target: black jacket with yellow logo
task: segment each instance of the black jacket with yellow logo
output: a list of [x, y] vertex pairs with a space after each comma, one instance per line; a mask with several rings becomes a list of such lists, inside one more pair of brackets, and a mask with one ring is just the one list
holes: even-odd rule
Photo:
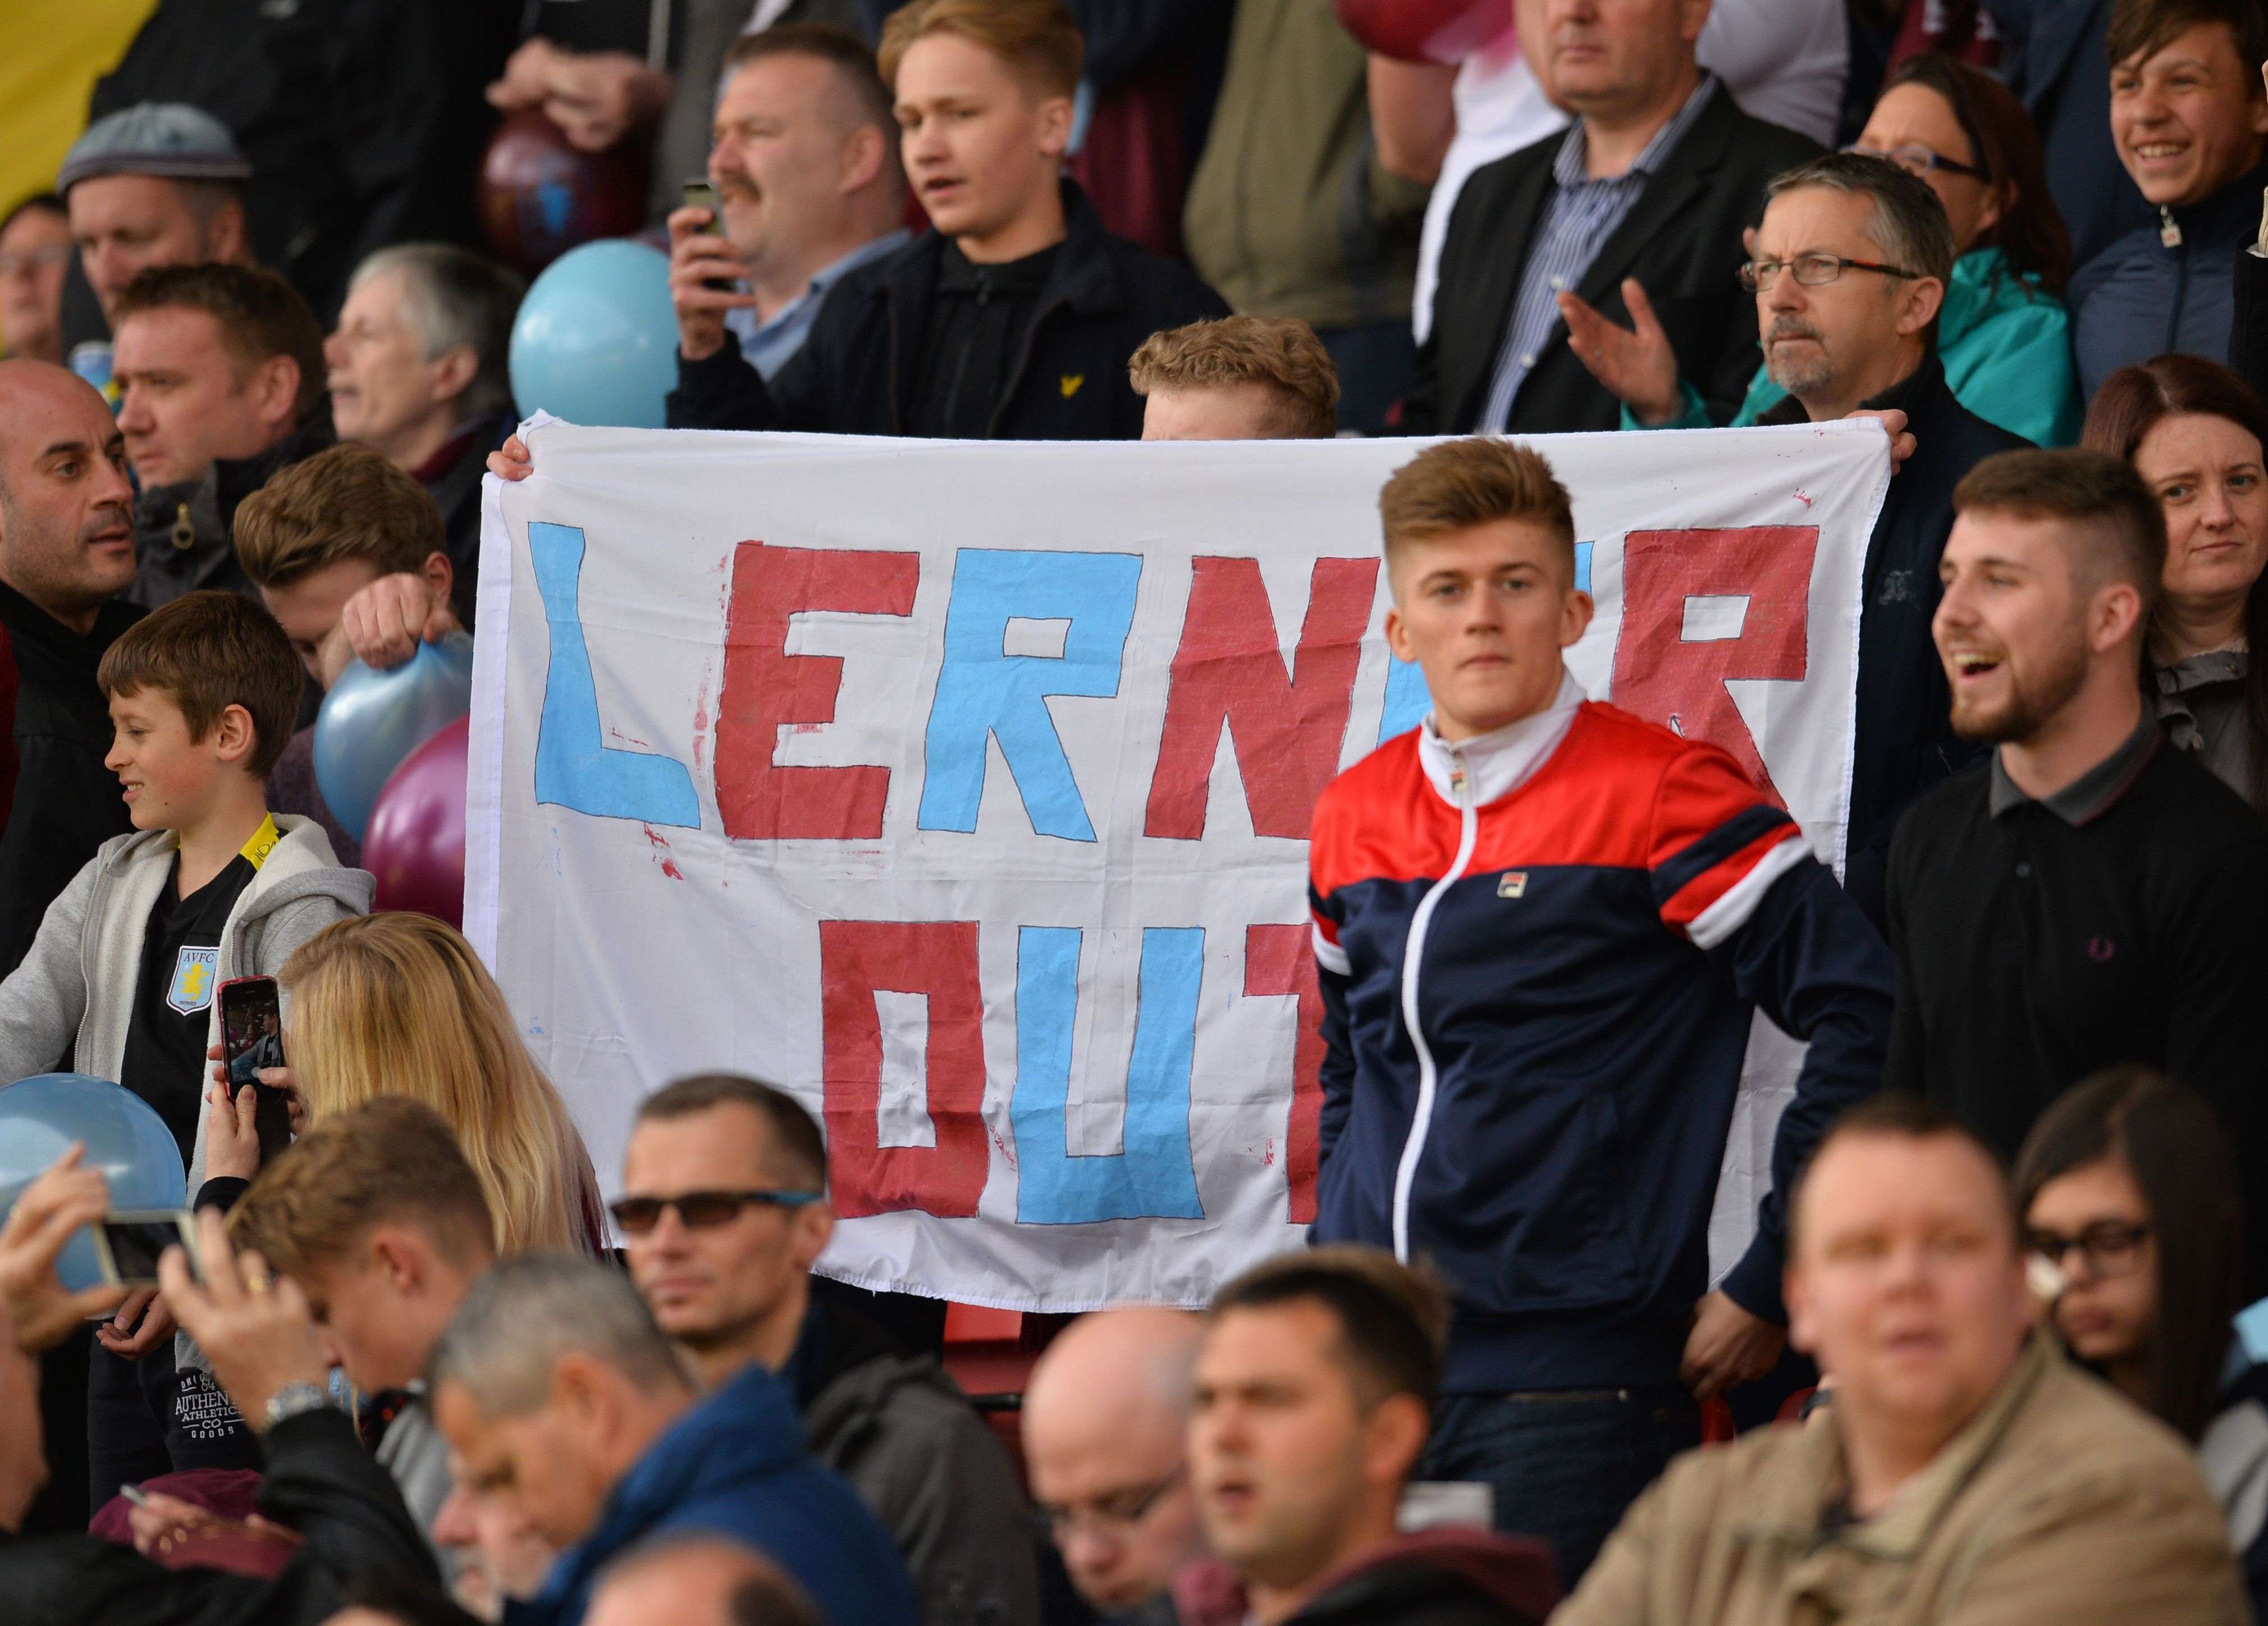
[[[667, 423], [672, 428], [763, 430], [916, 436], [933, 419], [917, 398], [924, 379], [954, 376], [959, 369], [934, 364], [930, 352], [946, 240], [932, 229], [900, 251], [849, 273], [830, 291], [804, 346], [768, 383], [741, 357], [730, 334], [722, 350], [698, 362], [679, 358], [679, 386], [667, 398]], [[1189, 269], [1110, 235], [1076, 184], [1064, 182], [1067, 229], [983, 430], [985, 438], [1093, 440], [1139, 438], [1144, 404], [1127, 381], [1127, 364], [1136, 349], [1154, 332], [1228, 314], [1226, 304]], [[996, 357], [970, 357], [989, 370]]]

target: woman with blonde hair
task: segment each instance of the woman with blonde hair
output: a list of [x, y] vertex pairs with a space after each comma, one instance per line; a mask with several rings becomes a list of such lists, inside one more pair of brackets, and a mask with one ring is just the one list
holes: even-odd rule
[[[284, 1042], [289, 1069], [261, 1072], [261, 1084], [295, 1090], [306, 1123], [317, 1122], [382, 1096], [411, 1096], [435, 1108], [453, 1127], [495, 1214], [499, 1254], [569, 1250], [596, 1253], [604, 1236], [598, 1183], [590, 1159], [561, 1098], [520, 1040], [500, 990], [459, 931], [416, 912], [389, 912], [342, 921], [310, 938], [284, 965], [278, 980], [290, 999]], [[215, 1167], [208, 1172], [250, 1175], [253, 1168]]]

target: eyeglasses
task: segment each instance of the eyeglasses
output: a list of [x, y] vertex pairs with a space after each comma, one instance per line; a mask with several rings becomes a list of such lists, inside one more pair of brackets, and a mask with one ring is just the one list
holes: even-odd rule
[[1127, 1538], [1186, 1475], [1186, 1467], [1178, 1467], [1154, 1484], [1105, 1496], [1079, 1509], [1040, 1504], [1034, 1512], [1044, 1535], [1059, 1544], [1083, 1527], [1108, 1538]]
[[2090, 1278], [2105, 1279], [2129, 1276], [2139, 1267], [2142, 1245], [2152, 1235], [2149, 1226], [2106, 1219], [2089, 1225], [2075, 1236], [2066, 1236], [2042, 1229], [2029, 1229], [2025, 1240], [2028, 1249], [2059, 1269], [2074, 1249], [2081, 1254]]
[[0, 276], [11, 276], [25, 273], [40, 267], [58, 267], [67, 265], [76, 250], [74, 244], [65, 243], [45, 246], [27, 251], [0, 253]]
[[1767, 259], [1744, 262], [1737, 271], [1742, 286], [1751, 292], [1767, 291], [1776, 283], [1782, 269], [1792, 270], [1798, 283], [1804, 286], [1823, 286], [1837, 281], [1845, 269], [1858, 269], [1900, 278], [1918, 278], [1921, 273], [1889, 265], [1855, 260], [1822, 253], [1800, 254], [1786, 261]]
[[1845, 153], [1878, 158], [1888, 161], [1914, 175], [1925, 178], [1930, 171], [1941, 171], [1967, 176], [1986, 181], [1991, 177], [1984, 167], [1950, 159], [1919, 143], [1910, 143], [1890, 148], [1881, 148], [1855, 143], [1843, 150]]
[[635, 1237], [646, 1235], [659, 1224], [665, 1210], [675, 1210], [686, 1228], [696, 1230], [715, 1228], [733, 1222], [751, 1204], [794, 1209], [821, 1201], [821, 1192], [793, 1189], [691, 1191], [669, 1197], [630, 1196], [609, 1205], [608, 1211], [623, 1234]]

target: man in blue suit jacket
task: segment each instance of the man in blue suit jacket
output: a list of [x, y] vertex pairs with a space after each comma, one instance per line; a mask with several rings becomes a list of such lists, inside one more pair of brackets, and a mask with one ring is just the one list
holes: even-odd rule
[[758, 1365], [702, 1400], [626, 1276], [605, 1265], [560, 1254], [508, 1259], [484, 1276], [460, 1306], [429, 1360], [428, 1382], [436, 1419], [460, 1467], [460, 1486], [504, 1503], [563, 1551], [538, 1597], [509, 1607], [509, 1626], [579, 1626], [597, 1574], [616, 1554], [661, 1533], [711, 1531], [744, 1541], [772, 1557], [809, 1593], [832, 1626], [917, 1626], [915, 1596], [889, 1538], [846, 1484], [808, 1456], [791, 1396], [774, 1375]]

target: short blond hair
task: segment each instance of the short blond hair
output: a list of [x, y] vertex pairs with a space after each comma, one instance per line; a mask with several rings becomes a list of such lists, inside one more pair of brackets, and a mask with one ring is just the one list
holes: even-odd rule
[[1189, 390], [1260, 384], [1278, 393], [1283, 402], [1272, 438], [1332, 438], [1336, 432], [1340, 387], [1332, 358], [1308, 323], [1300, 319], [1233, 315], [1155, 333], [1134, 353], [1128, 368], [1134, 392], [1145, 397], [1159, 389]]
[[939, 33], [957, 34], [998, 55], [1019, 74], [1049, 96], [1074, 97], [1078, 92], [1085, 48], [1078, 24], [1062, 0], [910, 0], [890, 14], [884, 25], [878, 56], [881, 77], [893, 87], [906, 51], [919, 39]]
[[367, 445], [348, 443], [335, 445], [278, 473], [238, 507], [232, 531], [239, 563], [255, 585], [264, 588], [283, 588], [334, 563], [367, 562], [378, 575], [419, 571], [431, 554], [446, 550], [445, 524], [435, 500], [421, 483]]
[[446, 1122], [431, 1107], [405, 1097], [377, 1100], [315, 1126], [263, 1168], [230, 1216], [230, 1232], [238, 1248], [257, 1250], [269, 1268], [300, 1281], [338, 1266], [381, 1224], [407, 1222], [420, 1229], [449, 1262], [475, 1275], [493, 1259], [493, 1219], [479, 1181]]
[[1573, 575], [1575, 535], [1570, 496], [1543, 456], [1524, 445], [1493, 437], [1476, 437], [1444, 442], [1428, 448], [1390, 476], [1379, 497], [1386, 556], [1390, 564], [1404, 547], [1504, 519], [1525, 521], [1546, 530], [1564, 550], [1570, 579]]

